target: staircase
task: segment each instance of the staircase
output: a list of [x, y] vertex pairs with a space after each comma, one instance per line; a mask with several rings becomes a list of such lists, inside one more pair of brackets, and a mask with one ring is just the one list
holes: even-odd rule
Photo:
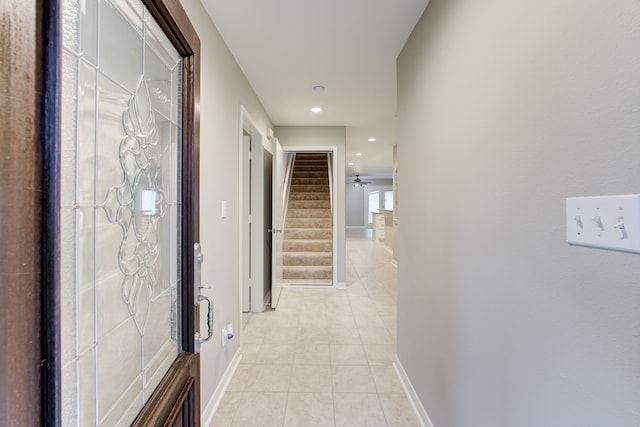
[[328, 171], [328, 161], [326, 153], [297, 153], [295, 159], [289, 193], [283, 245], [283, 278], [286, 283], [295, 284], [316, 284], [332, 285], [332, 248], [332, 218]]

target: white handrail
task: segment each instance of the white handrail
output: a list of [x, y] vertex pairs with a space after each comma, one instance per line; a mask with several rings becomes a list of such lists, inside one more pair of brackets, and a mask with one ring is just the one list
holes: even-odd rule
[[282, 218], [282, 222], [279, 229], [284, 230], [286, 222], [289, 194], [292, 178], [295, 161], [296, 153], [287, 153], [287, 162], [285, 170], [283, 186], [283, 193], [282, 207], [283, 211]]
[[[332, 174], [333, 170], [332, 165], [332, 158], [331, 160], [332, 153], [327, 153], [327, 165], [328, 169], [329, 185], [330, 197], [331, 213], [333, 214], [333, 185], [332, 183], [333, 179]], [[333, 219], [333, 215], [331, 216]]]

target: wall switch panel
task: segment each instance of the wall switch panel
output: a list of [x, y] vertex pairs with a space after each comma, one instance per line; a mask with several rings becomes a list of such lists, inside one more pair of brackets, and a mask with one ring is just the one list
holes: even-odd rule
[[223, 218], [223, 219], [227, 217], [227, 202], [226, 200], [222, 200], [221, 203], [221, 218]]
[[620, 195], [618, 196], [581, 197], [566, 198], [566, 224], [567, 240], [568, 244], [634, 253], [640, 253], [640, 195]]

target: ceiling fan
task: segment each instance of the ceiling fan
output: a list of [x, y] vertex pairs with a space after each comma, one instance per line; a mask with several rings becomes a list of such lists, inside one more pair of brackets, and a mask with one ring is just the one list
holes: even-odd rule
[[354, 188], [363, 187], [370, 183], [371, 182], [362, 181], [362, 179], [360, 179], [360, 175], [356, 175], [356, 176], [354, 179], [353, 186]]

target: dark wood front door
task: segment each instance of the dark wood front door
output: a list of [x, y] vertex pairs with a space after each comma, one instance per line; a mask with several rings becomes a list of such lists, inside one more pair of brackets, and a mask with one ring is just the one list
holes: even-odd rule
[[2, 329], [8, 333], [1, 349], [2, 401], [0, 425], [109, 425], [131, 423], [138, 425], [199, 425], [199, 358], [195, 339], [199, 324], [193, 248], [198, 239], [199, 40], [179, 2], [169, 0], [15, 1], [2, 4], [2, 80], [4, 91], [0, 96], [3, 133], [1, 228]]

